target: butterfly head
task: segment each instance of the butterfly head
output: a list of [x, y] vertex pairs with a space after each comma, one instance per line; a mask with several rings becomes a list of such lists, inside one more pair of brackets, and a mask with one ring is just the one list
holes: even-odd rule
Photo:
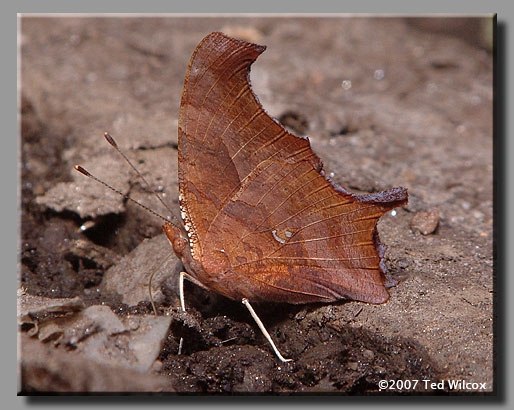
[[188, 253], [189, 245], [189, 240], [186, 233], [177, 227], [168, 222], [163, 225], [163, 229], [167, 237], [171, 244], [176, 255], [181, 259]]

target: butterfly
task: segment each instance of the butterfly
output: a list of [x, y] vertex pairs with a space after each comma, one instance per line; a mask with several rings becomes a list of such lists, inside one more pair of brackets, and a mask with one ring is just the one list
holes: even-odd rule
[[362, 195], [352, 193], [332, 182], [324, 172], [322, 162], [312, 150], [308, 139], [295, 136], [266, 113], [251, 88], [249, 79], [250, 67], [266, 47], [231, 38], [217, 31], [205, 37], [194, 50], [186, 74], [180, 107], [178, 127], [178, 157], [180, 224], [166, 222], [163, 227], [176, 255], [182, 260], [185, 270], [180, 276], [181, 306], [185, 309], [183, 298], [183, 279], [187, 278], [202, 287], [245, 304], [281, 360], [285, 361], [252, 307], [253, 302], [282, 302], [296, 304], [333, 301], [348, 299], [371, 303], [384, 303], [388, 298], [386, 270], [383, 260], [385, 248], [380, 242], [376, 226], [379, 218], [387, 212], [407, 203], [407, 189], [400, 187], [378, 193]]

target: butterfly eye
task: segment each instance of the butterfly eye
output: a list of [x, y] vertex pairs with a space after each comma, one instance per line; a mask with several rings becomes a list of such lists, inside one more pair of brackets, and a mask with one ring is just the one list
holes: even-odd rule
[[183, 255], [186, 248], [189, 244], [189, 242], [186, 238], [180, 237], [174, 239], [172, 245], [174, 250], [177, 255]]

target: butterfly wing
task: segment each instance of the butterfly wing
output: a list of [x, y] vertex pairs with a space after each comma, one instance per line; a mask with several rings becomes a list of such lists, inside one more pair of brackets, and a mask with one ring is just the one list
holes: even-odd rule
[[201, 42], [193, 54], [186, 76], [179, 117], [179, 187], [182, 216], [188, 233], [192, 256], [202, 267], [200, 281], [213, 290], [230, 297], [279, 302], [301, 303], [349, 298], [378, 304], [389, 297], [384, 284], [383, 250], [376, 231], [376, 223], [385, 212], [406, 202], [406, 189], [400, 188], [372, 195], [354, 195], [332, 183], [324, 174], [321, 161], [312, 151], [308, 140], [291, 134], [265, 112], [251, 89], [249, 81], [250, 66], [265, 47], [233, 39], [219, 33], [212, 33]]

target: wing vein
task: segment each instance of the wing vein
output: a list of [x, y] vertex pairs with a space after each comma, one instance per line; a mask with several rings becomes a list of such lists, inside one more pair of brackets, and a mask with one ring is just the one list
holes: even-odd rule
[[[222, 205], [216, 215], [210, 223], [205, 236], [206, 237], [218, 216], [225, 210], [226, 206], [231, 200], [234, 194], [238, 192], [241, 187], [243, 188], [243, 192], [248, 188], [249, 184], [242, 186], [243, 182], [252, 175], [253, 170], [258, 169], [261, 165], [268, 161], [271, 161], [274, 156], [278, 155], [282, 151], [276, 151], [274, 154], [270, 155], [267, 159], [263, 160], [248, 173], [222, 202]], [[270, 162], [265, 168], [259, 171], [258, 175], [263, 172], [270, 167], [274, 163]]]
[[[319, 203], [325, 201], [323, 200], [329, 199], [335, 196], [339, 196], [340, 195], [337, 191], [335, 193], [319, 200], [301, 209], [301, 210], [285, 219], [276, 225], [277, 228], [279, 226], [291, 219], [306, 211], [306, 210], [315, 206]], [[316, 190], [311, 193], [310, 193], [304, 198], [306, 199], [312, 195], [313, 194], [320, 191], [321, 189], [317, 188]], [[340, 204], [345, 204], [350, 203], [349, 200], [348, 202], [342, 203]], [[324, 188], [329, 186], [330, 185], [325, 185], [327, 186], [322, 187], [322, 189]]]
[[355, 212], [361, 211], [374, 207], [374, 205], [370, 205], [370, 206], [359, 208], [346, 212], [340, 214], [334, 215], [315, 221], [304, 226], [294, 233], [293, 237], [299, 233], [300, 231], [304, 230], [309, 227], [314, 225], [331, 219], [340, 217], [351, 214]]
[[[205, 131], [204, 135], [202, 139], [201, 145], [203, 145], [207, 137], [209, 130], [217, 116], [220, 111], [220, 110], [227, 98], [228, 97], [230, 97], [232, 92], [239, 84], [236, 82], [223, 98], [222, 102], [218, 105], [215, 112], [211, 117], [211, 119]], [[243, 86], [239, 92], [240, 93], [244, 91], [242, 90], [248, 89], [245, 91], [249, 91], [249, 87], [246, 86], [248, 85], [243, 85]], [[206, 95], [206, 98], [212, 89], [212, 87]], [[230, 106], [234, 103], [232, 101], [232, 103]], [[213, 87], [215, 86], [214, 84]], [[205, 103], [205, 98], [204, 101]], [[202, 105], [203, 107], [203, 102]]]
[[[259, 205], [266, 196], [274, 190], [277, 185], [281, 182], [293, 172], [301, 165], [302, 165], [302, 162], [299, 162], [296, 166], [284, 175], [280, 177], [280, 179], [268, 190], [263, 195], [255, 206], [255, 207]], [[239, 241], [240, 242], [246, 238], [248, 236], [254, 233], [256, 233], [256, 231], [252, 231], [242, 236]], [[257, 225], [255, 229], [257, 229], [266, 221], [268, 217], [266, 217]]]
[[[354, 266], [349, 268], [339, 267], [322, 266], [322, 267], [314, 265], [289, 265], [292, 266], [296, 266], [309, 267], [321, 269], [326, 270], [333, 270], [338, 271], [345, 270], [364, 270], [377, 271], [380, 269], [377, 267], [356, 267]], [[230, 269], [241, 268], [239, 267], [251, 265], [258, 263], [262, 263], [267, 258], [263, 257], [265, 258], [260, 258], [252, 261], [240, 263], [241, 264], [232, 265]]]
[[[257, 228], [261, 226], [264, 221], [269, 220], [269, 219], [277, 210], [281, 208], [283, 204], [287, 202], [290, 198], [300, 190], [304, 188], [307, 184], [309, 184], [316, 179], [319, 175], [318, 173], [316, 176], [303, 184], [297, 189], [286, 197], [272, 212], [268, 214], [268, 215], [257, 227]], [[309, 169], [294, 180], [298, 180], [305, 175], [313, 171], [316, 171], [312, 168], [309, 168]]]
[[[238, 52], [244, 48], [244, 46], [239, 46], [232, 50], [228, 55], [222, 54], [212, 63], [208, 66], [206, 68], [202, 74], [202, 76], [190, 91], [190, 95], [192, 95], [195, 87], [200, 81], [208, 70], [220, 59], [223, 57], [225, 57], [221, 64], [221, 66], [231, 57]], [[211, 92], [221, 79], [222, 75], [218, 75], [215, 82], [212, 85], [208, 91], [205, 95], [203, 100], [199, 108], [198, 113], [198, 117], [196, 121], [196, 126], [194, 135], [198, 135], [198, 128], [200, 121], [200, 117], [202, 113], [205, 102], [207, 98]], [[232, 67], [228, 66], [223, 72], [224, 73]]]
[[[297, 293], [306, 295], [318, 297], [322, 299], [326, 299], [330, 300], [331, 299], [327, 297], [322, 295], [310, 292], [308, 292], [300, 290], [295, 290], [282, 287], [262, 280], [256, 277], [251, 278], [266, 285], [280, 290], [293, 293]], [[308, 281], [312, 282], [312, 279]]]
[[[340, 237], [352, 235], [360, 233], [371, 232], [371, 229], [366, 229], [368, 230], [354, 231], [340, 234], [322, 238], [315, 238], [297, 241], [288, 241], [281, 245], [267, 256], [268, 257], [269, 257], [274, 254], [280, 250], [285, 246], [289, 244], [293, 244], [304, 243], [314, 241], [330, 239]], [[344, 246], [348, 248], [352, 246], [351, 245], [349, 246]], [[370, 244], [372, 244], [371, 241]]]

